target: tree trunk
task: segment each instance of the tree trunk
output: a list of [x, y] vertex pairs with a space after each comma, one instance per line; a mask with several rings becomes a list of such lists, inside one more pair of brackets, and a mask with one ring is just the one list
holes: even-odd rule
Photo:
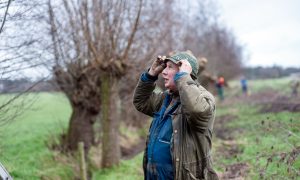
[[88, 110], [84, 109], [80, 106], [73, 106], [73, 112], [70, 120], [68, 132], [65, 144], [67, 145], [67, 149], [73, 151], [77, 150], [78, 144], [80, 142], [84, 142], [84, 147], [86, 155], [87, 154], [91, 146], [94, 142], [94, 136], [93, 125], [95, 121], [96, 116], [90, 113]]
[[103, 168], [111, 167], [119, 164], [120, 156], [120, 149], [118, 137], [119, 135], [120, 108], [119, 87], [119, 82], [117, 78], [112, 76], [113, 75], [105, 74], [101, 77], [101, 97], [102, 103], [101, 101], [102, 113], [101, 123], [102, 129], [102, 160], [101, 164]]

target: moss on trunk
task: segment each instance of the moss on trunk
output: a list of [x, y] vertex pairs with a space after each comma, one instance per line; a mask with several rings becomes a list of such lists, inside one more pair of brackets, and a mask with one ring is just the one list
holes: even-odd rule
[[103, 168], [111, 167], [119, 164], [120, 156], [120, 149], [118, 137], [119, 135], [120, 107], [119, 88], [118, 79], [108, 74], [104, 74], [101, 78], [101, 97], [102, 103], [101, 101], [102, 113], [101, 123], [102, 129], [102, 161], [101, 163]]

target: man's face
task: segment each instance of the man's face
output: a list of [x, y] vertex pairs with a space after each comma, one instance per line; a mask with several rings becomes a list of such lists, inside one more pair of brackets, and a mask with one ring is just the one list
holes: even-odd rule
[[166, 88], [172, 91], [176, 91], [177, 89], [176, 84], [175, 86], [174, 78], [175, 74], [179, 71], [179, 66], [174, 63], [171, 61], [167, 61], [166, 66], [166, 67], [162, 72], [162, 76], [164, 80], [164, 84]]

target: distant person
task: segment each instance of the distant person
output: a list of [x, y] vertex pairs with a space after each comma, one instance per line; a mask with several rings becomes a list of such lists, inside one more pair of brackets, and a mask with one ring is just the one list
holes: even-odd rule
[[[153, 63], [150, 69], [142, 74], [134, 93], [133, 103], [140, 112], [153, 117], [146, 144], [143, 163], [144, 175], [144, 179], [149, 180], [168, 180], [219, 179], [212, 167], [211, 155], [213, 123], [214, 123], [216, 109], [214, 97], [196, 81], [199, 66], [196, 57], [189, 51], [185, 51], [172, 54], [165, 58], [157, 58]], [[167, 90], [159, 93], [154, 91], [155, 87], [155, 83], [161, 73], [164, 80], [164, 85]]]
[[300, 84], [299, 80], [294, 80], [291, 82], [292, 96], [293, 97], [297, 97], [298, 95], [298, 89], [300, 85]]
[[223, 101], [224, 99], [224, 90], [225, 80], [223, 76], [219, 76], [216, 83], [217, 93], [220, 100]]
[[210, 73], [206, 70], [207, 60], [206, 58], [199, 58], [198, 63], [199, 61], [199, 70], [197, 76], [198, 76], [198, 80], [201, 86], [202, 86], [211, 93], [215, 92], [214, 91], [214, 88], [216, 80]]
[[247, 79], [244, 77], [242, 77], [240, 81], [242, 89], [243, 94], [247, 96], [248, 94], [248, 90]]

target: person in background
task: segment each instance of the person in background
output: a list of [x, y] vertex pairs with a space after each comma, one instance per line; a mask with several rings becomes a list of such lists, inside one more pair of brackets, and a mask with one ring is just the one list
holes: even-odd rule
[[[181, 180], [204, 179], [219, 179], [212, 166], [211, 155], [213, 124], [214, 122], [216, 109], [214, 97], [196, 81], [199, 66], [196, 57], [189, 51], [174, 53], [170, 56], [165, 58], [159, 57], [153, 63], [150, 69], [142, 74], [134, 92], [133, 103], [137, 110], [153, 118], [147, 139], [143, 162], [144, 176], [145, 180]], [[167, 90], [163, 92], [155, 92], [155, 83], [161, 73], [164, 80], [164, 85]]]
[[224, 88], [225, 80], [223, 76], [219, 76], [216, 83], [216, 86], [219, 99], [222, 101], [224, 100]]
[[294, 80], [291, 82], [292, 96], [293, 97], [297, 97], [298, 95], [298, 89], [300, 85], [300, 84], [299, 80]]
[[242, 77], [240, 81], [242, 89], [243, 94], [247, 96], [248, 94], [248, 90], [247, 79], [244, 77]]
[[197, 77], [200, 84], [202, 86], [211, 93], [213, 93], [215, 92], [214, 88], [215, 86], [216, 78], [211, 75], [211, 73], [206, 70], [207, 60], [208, 59], [201, 57], [203, 58], [198, 58], [199, 60], [199, 69]]

